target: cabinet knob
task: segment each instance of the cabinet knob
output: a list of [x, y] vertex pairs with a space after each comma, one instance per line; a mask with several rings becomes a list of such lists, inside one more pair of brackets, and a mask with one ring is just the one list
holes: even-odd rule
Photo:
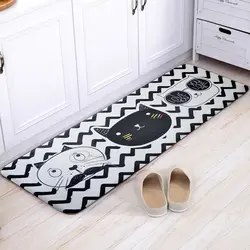
[[3, 72], [4, 64], [4, 58], [1, 53], [0, 51], [0, 74], [4, 73]]

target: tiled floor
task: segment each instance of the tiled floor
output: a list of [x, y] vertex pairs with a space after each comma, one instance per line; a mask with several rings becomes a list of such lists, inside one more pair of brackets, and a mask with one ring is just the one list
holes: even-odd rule
[[[171, 151], [164, 155], [150, 167], [157, 169], [166, 166], [176, 165], [193, 170], [196, 182], [194, 189], [192, 206], [187, 212], [180, 214], [170, 212], [164, 217], [155, 219], [148, 217], [140, 207], [133, 191], [134, 179], [124, 184], [83, 212], [76, 215], [65, 215], [57, 211], [0, 176], [0, 223], [2, 227], [0, 234], [0, 250], [8, 250], [73, 249], [94, 250], [113, 249], [136, 250], [157, 249], [161, 250], [170, 249], [196, 250], [208, 249], [223, 250], [231, 249], [235, 250], [250, 249], [249, 227], [250, 223], [250, 92], [245, 96], [176, 145]], [[197, 64], [199, 66], [244, 83], [250, 85], [250, 72], [210, 60], [203, 59]]]

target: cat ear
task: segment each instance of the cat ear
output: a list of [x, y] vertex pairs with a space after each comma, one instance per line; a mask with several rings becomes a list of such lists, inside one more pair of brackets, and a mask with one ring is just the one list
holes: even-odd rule
[[150, 108], [142, 104], [140, 104], [139, 107], [139, 111], [141, 111], [145, 110], [150, 109]]
[[39, 169], [43, 166], [45, 162], [41, 162], [37, 163], [34, 163], [35, 166]]
[[109, 131], [109, 129], [105, 128], [94, 128], [95, 131], [101, 135], [105, 137], [107, 137], [107, 135]]
[[64, 145], [64, 147], [63, 147], [61, 152], [65, 152], [64, 151], [72, 149], [72, 148], [69, 147]]

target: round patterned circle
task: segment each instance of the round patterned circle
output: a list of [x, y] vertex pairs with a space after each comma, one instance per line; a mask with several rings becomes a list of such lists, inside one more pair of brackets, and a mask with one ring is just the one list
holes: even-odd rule
[[197, 79], [199, 78], [195, 79], [194, 79], [190, 81], [186, 84], [188, 88], [189, 88], [195, 91], [204, 91], [209, 89], [210, 87], [211, 89], [211, 82], [207, 80], [203, 79]]
[[189, 102], [191, 99], [191, 95], [189, 93], [182, 91], [177, 90], [172, 92], [171, 92], [165, 97], [166, 101], [172, 104], [178, 105], [179, 104], [183, 104]]

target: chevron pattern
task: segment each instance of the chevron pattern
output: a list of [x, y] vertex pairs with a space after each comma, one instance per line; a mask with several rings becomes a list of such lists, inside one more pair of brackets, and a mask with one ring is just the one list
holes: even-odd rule
[[[166, 151], [175, 144], [242, 96], [248, 91], [248, 87], [226, 78], [200, 68], [190, 65], [183, 65], [179, 66], [111, 105], [84, 121], [78, 124], [4, 167], [1, 172], [3, 176], [52, 206], [56, 209], [65, 213], [76, 213], [84, 209], [141, 169], [150, 162]], [[105, 155], [108, 162], [102, 170], [98, 172], [89, 179], [80, 182], [72, 188], [53, 188], [42, 183], [38, 178], [38, 169], [34, 163], [48, 161], [59, 153], [65, 145], [71, 147], [83, 147], [81, 146], [96, 148]], [[95, 132], [94, 127], [101, 127], [110, 128], [122, 119], [137, 111], [140, 103], [166, 113], [172, 118], [172, 126], [165, 134], [158, 139], [148, 144], [135, 147], [124, 146], [116, 144], [99, 134]], [[195, 107], [186, 107], [182, 105], [175, 105], [167, 103], [162, 99], [162, 94], [172, 86], [177, 86], [180, 81], [191, 76], [197, 78], [205, 78], [210, 80], [220, 91], [215, 97]], [[204, 91], [204, 95], [210, 93]]]

